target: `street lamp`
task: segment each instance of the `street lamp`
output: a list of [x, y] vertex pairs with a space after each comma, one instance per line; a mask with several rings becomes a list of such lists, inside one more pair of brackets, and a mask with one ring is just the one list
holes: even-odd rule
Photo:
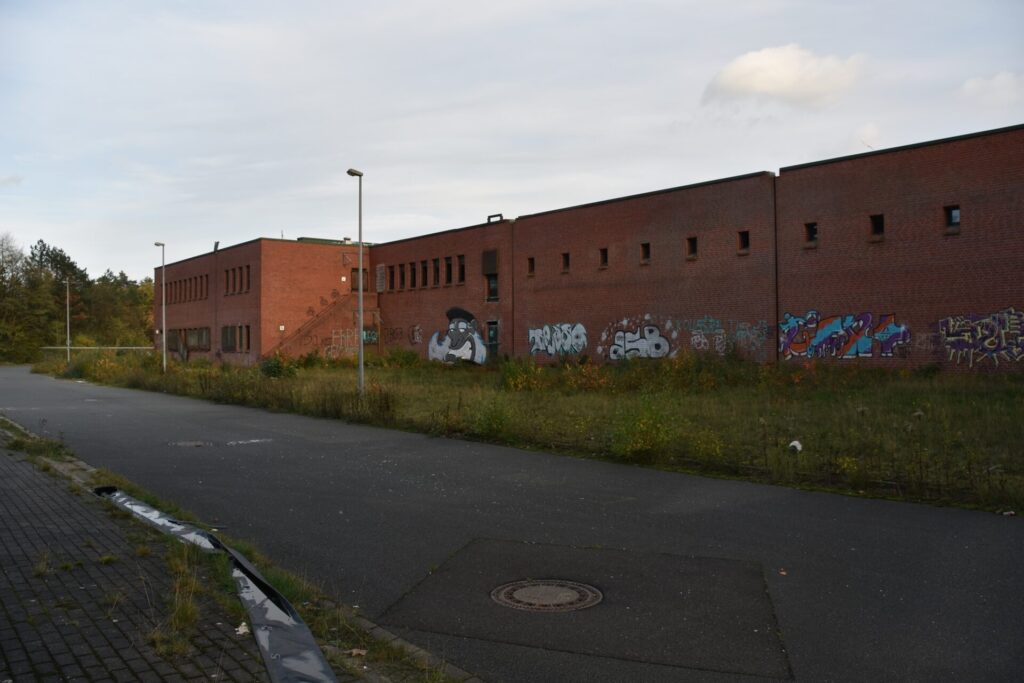
[[346, 172], [350, 176], [358, 178], [358, 242], [359, 246], [358, 269], [358, 324], [359, 328], [358, 361], [358, 392], [361, 397], [364, 392], [364, 341], [363, 337], [364, 321], [363, 282], [363, 248], [362, 225], [362, 184], [363, 172], [351, 168]]
[[161, 248], [161, 285], [162, 307], [161, 339], [162, 343], [162, 372], [166, 373], [167, 365], [167, 341], [166, 318], [166, 281], [165, 258], [165, 243], [156, 241], [153, 245]]
[[70, 278], [65, 278], [66, 288], [66, 343], [67, 363], [70, 364], [70, 346], [71, 342], [70, 337]]

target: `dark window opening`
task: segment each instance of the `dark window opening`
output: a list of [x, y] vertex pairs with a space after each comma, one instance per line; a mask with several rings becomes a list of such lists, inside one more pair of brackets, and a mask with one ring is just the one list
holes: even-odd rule
[[527, 272], [528, 276], [535, 276], [535, 257], [528, 257], [527, 262]]
[[462, 285], [465, 281], [465, 259], [464, 255], [457, 255], [457, 282]]
[[818, 239], [818, 226], [816, 222], [812, 222], [810, 223], [805, 223], [804, 228], [804, 241], [809, 244], [816, 244]]
[[871, 236], [876, 238], [884, 236], [885, 230], [885, 225], [884, 214], [870, 215]]
[[650, 243], [641, 243], [641, 263], [649, 263], [651, 258], [651, 250]]
[[222, 337], [221, 342], [221, 350], [227, 352], [232, 352], [236, 351], [236, 327], [232, 326], [223, 326], [221, 333]]
[[745, 253], [749, 252], [750, 246], [750, 235], [749, 231], [738, 231], [738, 250]]
[[959, 228], [961, 223], [961, 211], [959, 205], [953, 205], [944, 207], [946, 222], [946, 226], [949, 228]]
[[388, 280], [388, 290], [395, 290], [395, 270], [394, 266], [387, 266]]
[[497, 359], [498, 355], [499, 337], [499, 328], [498, 321], [488, 321], [486, 324], [486, 343], [488, 354], [488, 359]]
[[420, 262], [421, 266], [421, 287], [428, 287], [428, 263], [425, 259]]
[[249, 265], [245, 265], [245, 279], [246, 283], [245, 286], [247, 292], [251, 289], [251, 269]]
[[405, 290], [405, 280], [405, 264], [401, 264], [398, 266], [399, 276], [399, 289]]
[[[357, 279], [359, 276], [359, 271], [357, 268], [353, 268], [350, 273], [351, 281], [351, 291], [358, 292], [359, 286]], [[368, 272], [365, 268], [362, 273], [362, 286], [364, 293], [368, 291]]]
[[564, 273], [569, 272], [570, 266], [570, 253], [566, 252], [562, 254], [562, 272]]
[[496, 273], [486, 275], [486, 301], [491, 302], [495, 302], [499, 300], [498, 289], [498, 277]]
[[688, 259], [696, 259], [698, 251], [697, 237], [688, 237], [686, 240], [686, 255]]
[[433, 286], [440, 286], [440, 258], [436, 258], [432, 260], [433, 272]]
[[451, 285], [453, 280], [453, 266], [452, 257], [448, 256], [450, 257], [445, 257], [445, 285]]
[[604, 268], [608, 267], [608, 248], [599, 248], [599, 259], [600, 267]]
[[415, 289], [417, 286], [417, 274], [415, 261], [411, 263], [409, 263], [409, 285], [410, 289]]

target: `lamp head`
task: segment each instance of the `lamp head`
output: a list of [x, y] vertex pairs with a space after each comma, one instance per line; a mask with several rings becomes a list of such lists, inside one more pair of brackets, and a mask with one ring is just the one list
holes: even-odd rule
[[154, 246], [163, 247], [166, 245], [162, 242], [156, 242], [155, 241]]
[[358, 177], [362, 177], [363, 175], [364, 174], [360, 171], [355, 169], [350, 168], [347, 172], [348, 176]]

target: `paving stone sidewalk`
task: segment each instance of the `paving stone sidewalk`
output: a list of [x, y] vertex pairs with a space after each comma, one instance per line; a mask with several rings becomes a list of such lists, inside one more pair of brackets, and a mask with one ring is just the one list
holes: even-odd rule
[[164, 558], [168, 546], [132, 520], [113, 516], [100, 500], [73, 488], [68, 480], [38, 471], [23, 455], [0, 448], [0, 683], [30, 681], [266, 681], [268, 677], [252, 636], [238, 636], [227, 612], [209, 597], [200, 599], [200, 621], [191, 639], [191, 654], [161, 656], [148, 641], [150, 633], [167, 622], [167, 597], [173, 594], [171, 575]]

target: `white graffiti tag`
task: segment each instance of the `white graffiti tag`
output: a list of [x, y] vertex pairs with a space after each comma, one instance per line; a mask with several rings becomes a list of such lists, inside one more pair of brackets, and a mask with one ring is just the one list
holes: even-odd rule
[[659, 327], [652, 325], [646, 325], [634, 332], [627, 330], [616, 331], [614, 337], [614, 342], [609, 348], [609, 359], [614, 360], [637, 357], [650, 358], [661, 358], [667, 356], [670, 350], [670, 342], [660, 334]]
[[540, 328], [532, 328], [528, 330], [528, 336], [531, 347], [530, 354], [545, 353], [552, 356], [559, 355], [578, 354], [584, 351], [587, 345], [587, 335], [585, 327], [580, 323], [559, 323], [544, 326]]

